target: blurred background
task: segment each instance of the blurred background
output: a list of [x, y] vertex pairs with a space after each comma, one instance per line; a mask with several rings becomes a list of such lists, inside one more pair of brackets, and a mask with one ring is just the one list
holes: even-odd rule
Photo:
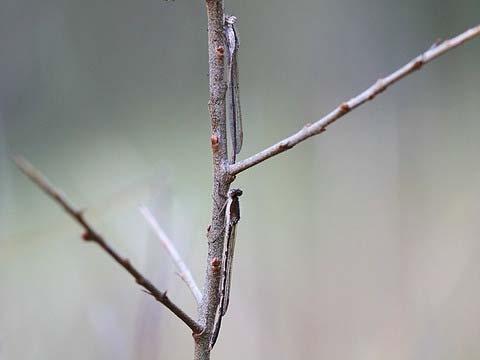
[[[195, 302], [137, 208], [147, 204], [176, 244], [201, 286], [203, 282], [206, 254], [206, 232], [211, 206], [211, 158], [209, 138], [206, 17], [203, 1], [2, 0], [0, 10], [0, 360], [16, 359], [191, 359], [193, 347], [189, 329], [139, 289], [132, 279], [99, 249], [80, 240], [80, 228], [14, 168], [9, 156], [21, 153], [58, 185], [107, 239], [193, 316], [196, 312]], [[218, 359], [478, 359], [480, 355], [480, 284], [479, 161], [480, 38], [447, 54], [332, 126], [326, 133], [240, 175], [234, 184], [244, 190], [234, 269], [231, 304], [212, 358]], [[239, 18], [241, 90], [245, 140], [240, 158], [247, 157], [303, 127], [428, 48], [438, 37], [448, 38], [480, 22], [479, 1], [307, 0], [226, 1], [226, 10]]]

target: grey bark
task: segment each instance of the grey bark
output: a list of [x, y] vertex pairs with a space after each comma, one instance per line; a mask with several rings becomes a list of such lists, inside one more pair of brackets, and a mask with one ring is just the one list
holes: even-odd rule
[[198, 322], [203, 326], [204, 330], [200, 335], [194, 335], [195, 345], [194, 360], [210, 360], [210, 339], [212, 335], [216, 313], [220, 300], [219, 290], [221, 275], [221, 264], [223, 252], [225, 215], [223, 205], [226, 200], [229, 187], [234, 178], [228, 172], [226, 113], [225, 99], [227, 86], [224, 74], [225, 49], [224, 28], [224, 9], [222, 0], [206, 0], [208, 28], [209, 80], [209, 112], [211, 124], [211, 141], [213, 165], [212, 210], [211, 223], [207, 234], [208, 242], [207, 268], [206, 270], [202, 303], [199, 308], [199, 315]]

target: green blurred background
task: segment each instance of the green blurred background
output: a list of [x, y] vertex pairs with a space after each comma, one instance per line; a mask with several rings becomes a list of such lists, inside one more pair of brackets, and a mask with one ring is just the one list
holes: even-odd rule
[[[80, 228], [14, 168], [9, 156], [22, 153], [87, 212], [87, 217], [109, 241], [193, 315], [196, 309], [191, 296], [137, 209], [140, 204], [149, 206], [175, 242], [199, 283], [203, 283], [206, 253], [206, 233], [211, 205], [211, 163], [209, 139], [206, 20], [203, 1], [1, 0], [0, 13], [0, 359], [120, 359], [190, 359], [193, 347], [189, 329], [139, 289], [129, 276], [94, 246], [79, 240]], [[325, 134], [238, 176], [235, 184], [244, 190], [236, 253], [231, 305], [213, 359], [478, 359], [480, 355], [480, 290], [479, 153], [480, 39], [447, 54], [332, 126]], [[480, 22], [479, 0], [459, 1], [380, 0], [226, 1], [226, 10], [239, 18], [241, 89], [245, 138], [241, 158], [251, 155], [314, 120], [429, 47], [439, 37], [450, 37]]]

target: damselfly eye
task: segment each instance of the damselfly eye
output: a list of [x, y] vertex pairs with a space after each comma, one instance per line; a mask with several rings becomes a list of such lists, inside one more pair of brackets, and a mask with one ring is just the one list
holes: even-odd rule
[[230, 192], [230, 196], [241, 196], [243, 193], [244, 192], [240, 189], [230, 189], [229, 194]]

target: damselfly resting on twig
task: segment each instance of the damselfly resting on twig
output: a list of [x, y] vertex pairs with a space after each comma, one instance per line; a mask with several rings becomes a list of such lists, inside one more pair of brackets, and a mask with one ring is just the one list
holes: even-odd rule
[[236, 156], [240, 151], [242, 147], [243, 139], [242, 119], [240, 102], [239, 89], [238, 57], [239, 43], [239, 39], [234, 25], [237, 19], [235, 16], [226, 15], [224, 29], [228, 52], [227, 53], [227, 70], [228, 92], [227, 96], [228, 120], [230, 135], [232, 143], [232, 155], [231, 162], [232, 164], [236, 162]]
[[222, 318], [226, 313], [229, 303], [229, 298], [231, 285], [232, 267], [236, 236], [236, 228], [240, 218], [240, 213], [239, 196], [241, 196], [243, 192], [239, 189], [229, 189], [228, 198], [226, 204], [226, 220], [225, 237], [223, 261], [223, 274], [221, 284], [221, 298], [219, 307], [217, 313], [217, 317], [213, 333], [210, 344], [211, 349], [215, 344], [220, 330]]

